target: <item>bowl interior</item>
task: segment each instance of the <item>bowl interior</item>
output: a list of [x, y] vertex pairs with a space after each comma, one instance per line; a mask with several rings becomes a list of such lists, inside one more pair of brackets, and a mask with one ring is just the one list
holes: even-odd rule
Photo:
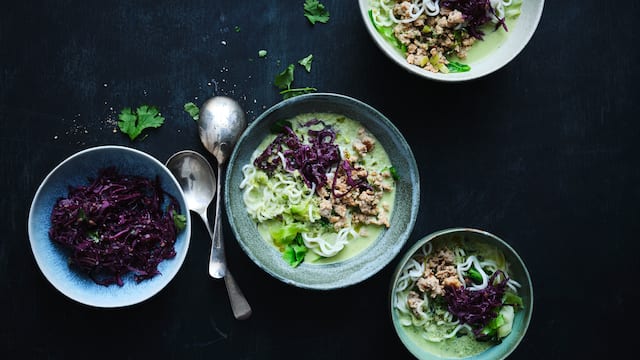
[[513, 26], [509, 28], [508, 37], [488, 54], [470, 63], [471, 71], [465, 72], [444, 74], [431, 72], [414, 65], [408, 63], [402, 54], [379, 34], [372, 23], [369, 14], [371, 0], [359, 0], [359, 5], [362, 18], [370, 35], [381, 50], [396, 63], [408, 71], [419, 76], [437, 81], [450, 82], [466, 81], [482, 77], [500, 69], [507, 64], [520, 53], [530, 40], [535, 32], [541, 18], [545, 0], [524, 0], [521, 5], [521, 12]]
[[396, 333], [408, 350], [419, 359], [450, 359], [429, 352], [413, 337], [408, 335], [406, 328], [400, 324], [398, 313], [394, 306], [394, 287], [405, 265], [413, 255], [417, 253], [425, 243], [435, 241], [446, 241], [453, 238], [462, 238], [486, 243], [497, 248], [503, 252], [506, 260], [510, 265], [509, 269], [511, 277], [520, 283], [521, 287], [518, 291], [518, 295], [522, 297], [524, 308], [516, 313], [513, 324], [512, 332], [503, 339], [501, 343], [493, 346], [485, 351], [473, 356], [473, 359], [504, 359], [515, 349], [524, 337], [531, 319], [533, 308], [533, 291], [531, 279], [527, 269], [523, 261], [513, 248], [504, 241], [496, 236], [484, 231], [465, 228], [453, 228], [432, 233], [417, 241], [402, 257], [395, 270], [390, 287], [390, 307], [392, 320]]
[[[419, 203], [419, 176], [413, 153], [403, 137], [392, 123], [376, 110], [358, 100], [342, 95], [317, 93], [294, 97], [277, 104], [258, 117], [248, 128], [240, 139], [231, 157], [226, 175], [225, 200], [228, 217], [235, 236], [242, 248], [253, 261], [264, 270], [276, 278], [288, 284], [311, 289], [330, 289], [343, 287], [357, 283], [373, 275], [392, 260], [405, 243], [414, 225]], [[243, 178], [241, 167], [249, 162], [252, 154], [267, 134], [271, 125], [278, 120], [289, 119], [301, 114], [314, 112], [331, 113], [343, 115], [363, 124], [379, 141], [385, 149], [400, 177], [396, 184], [396, 198], [390, 221], [391, 226], [382, 233], [374, 243], [357, 255], [345, 261], [320, 265], [303, 263], [294, 269], [281, 258], [281, 253], [261, 237], [255, 224], [247, 213], [239, 186]]]
[[[185, 203], [183, 194], [176, 181], [163, 164], [150, 155], [134, 149], [117, 146], [101, 146], [81, 151], [64, 160], [49, 173], [39, 187], [32, 202], [28, 222], [28, 230], [31, 246], [36, 262], [44, 275], [56, 289], [77, 302], [96, 307], [121, 307], [138, 303], [149, 298], [166, 286], [179, 270], [185, 258], [190, 240], [191, 224], [190, 215]], [[139, 283], [135, 282], [132, 274], [125, 277], [123, 286], [112, 285], [107, 287], [95, 283], [87, 276], [69, 266], [64, 250], [50, 240], [48, 233], [51, 224], [50, 217], [53, 207], [58, 199], [68, 195], [68, 187], [88, 184], [87, 177], [96, 177], [99, 169], [108, 166], [114, 166], [123, 174], [137, 175], [153, 178], [158, 175], [164, 190], [176, 198], [187, 221], [185, 229], [178, 234], [175, 245], [176, 257], [161, 262], [158, 267], [160, 274]]]

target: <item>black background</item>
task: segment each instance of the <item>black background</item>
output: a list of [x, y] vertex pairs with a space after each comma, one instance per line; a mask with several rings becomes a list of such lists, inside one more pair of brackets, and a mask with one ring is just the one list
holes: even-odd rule
[[[228, 95], [239, 101], [250, 121], [282, 98], [271, 81], [285, 66], [313, 53], [314, 61], [309, 75], [298, 67], [294, 84], [352, 96], [377, 108], [394, 122], [412, 147], [420, 170], [421, 203], [415, 227], [406, 247], [430, 232], [456, 226], [475, 227], [492, 232], [508, 241], [524, 259], [533, 278], [535, 301], [533, 317], [525, 338], [510, 358], [519, 359], [616, 357], [630, 351], [637, 335], [640, 174], [637, 149], [640, 132], [638, 86], [638, 1], [547, 0], [540, 25], [529, 44], [508, 66], [484, 78], [459, 85], [424, 80], [399, 68], [374, 45], [365, 29], [356, 1], [323, 0], [332, 15], [328, 24], [311, 25], [303, 16], [302, 1], [149, 1], [28, 1], [4, 2], [0, 13], [0, 227], [0, 358], [160, 358], [255, 359], [411, 358], [394, 333], [387, 311], [387, 291], [397, 259], [365, 282], [345, 289], [323, 292], [300, 289], [283, 284], [262, 271], [246, 256], [225, 226], [228, 260], [255, 313], [247, 322], [232, 317], [223, 281], [210, 279], [206, 271], [209, 243], [203, 224], [194, 216], [191, 247], [180, 273], [160, 294], [134, 307], [112, 310], [88, 308], [65, 297], [49, 284], [35, 264], [27, 233], [27, 214], [37, 187], [50, 170], [69, 155], [92, 146], [115, 143], [146, 151], [163, 162], [174, 152], [185, 149], [200, 151], [216, 164], [198, 140], [196, 123], [181, 109], [187, 101], [199, 104], [211, 95]], [[147, 131], [147, 139], [132, 142], [114, 128], [120, 108], [155, 104], [167, 119], [161, 128]], [[257, 58], [259, 49], [269, 50], [267, 58]]]

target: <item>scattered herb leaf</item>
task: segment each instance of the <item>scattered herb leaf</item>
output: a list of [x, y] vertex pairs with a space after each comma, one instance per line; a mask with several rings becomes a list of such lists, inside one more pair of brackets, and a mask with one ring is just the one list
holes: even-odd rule
[[277, 75], [274, 79], [274, 85], [280, 89], [281, 89], [280, 93], [283, 97], [283, 99], [287, 99], [296, 96], [313, 92], [317, 91], [317, 89], [312, 87], [296, 88], [291, 88], [294, 78], [294, 71], [295, 69], [294, 64], [290, 64], [286, 69]]
[[286, 69], [277, 75], [276, 76], [274, 80], [274, 85], [280, 89], [289, 89], [294, 79], [294, 65], [290, 64]]
[[304, 58], [299, 60], [298, 63], [304, 67], [307, 72], [310, 72], [311, 70], [311, 64], [313, 60], [313, 56], [314, 55], [310, 54], [308, 56]]
[[159, 128], [164, 122], [165, 118], [160, 115], [158, 109], [155, 107], [146, 105], [142, 105], [136, 109], [135, 113], [128, 107], [121, 110], [119, 117], [118, 126], [121, 131], [129, 136], [130, 140], [135, 140], [142, 132], [145, 128]]
[[303, 88], [299, 88], [287, 89], [280, 92], [281, 95], [283, 95], [283, 99], [287, 99], [293, 97], [309, 93], [316, 92], [317, 90], [316, 88], [310, 87], [307, 87]]
[[447, 64], [447, 68], [448, 68], [450, 73], [462, 72], [466, 72], [471, 70], [470, 66], [468, 65], [453, 61]]
[[240, 26], [235, 26], [234, 29], [234, 31], [238, 33], [238, 32], [242, 31], [241, 30]]
[[305, 0], [304, 7], [304, 15], [314, 26], [316, 22], [324, 23], [328, 23], [330, 15], [323, 4], [322, 4], [317, 0]]
[[184, 110], [194, 119], [192, 120], [198, 121], [199, 119], [199, 109], [197, 105], [192, 102], [187, 102], [189, 103], [184, 104]]

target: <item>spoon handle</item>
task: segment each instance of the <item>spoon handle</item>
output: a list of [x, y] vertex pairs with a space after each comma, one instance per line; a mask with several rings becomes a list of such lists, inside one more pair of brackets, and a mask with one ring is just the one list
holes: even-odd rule
[[244, 320], [249, 318], [252, 313], [252, 310], [248, 302], [244, 296], [241, 290], [235, 281], [228, 269], [224, 278], [233, 314], [236, 319], [240, 320]]
[[222, 172], [222, 165], [218, 163], [218, 170], [217, 185], [216, 189], [217, 193], [216, 198], [216, 207], [214, 221], [214, 226], [212, 236], [212, 244], [209, 267], [209, 275], [215, 278], [224, 278], [226, 271], [226, 262], [224, 250], [223, 237], [221, 226], [221, 194], [222, 182], [221, 184]]

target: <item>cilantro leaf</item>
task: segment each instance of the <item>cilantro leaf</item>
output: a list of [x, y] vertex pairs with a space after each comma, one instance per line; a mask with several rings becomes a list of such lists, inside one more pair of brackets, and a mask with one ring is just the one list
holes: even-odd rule
[[196, 106], [193, 102], [189, 102], [185, 104], [184, 105], [184, 110], [194, 119], [192, 120], [198, 121], [199, 119], [199, 109], [197, 105]]
[[289, 89], [294, 79], [294, 65], [290, 64], [285, 70], [277, 75], [276, 76], [274, 80], [274, 85], [281, 89]]
[[186, 217], [184, 214], [180, 214], [173, 210], [172, 213], [172, 217], [177, 230], [182, 231], [186, 226]]
[[119, 115], [118, 127], [123, 133], [127, 134], [132, 141], [136, 139], [142, 132], [145, 128], [158, 128], [163, 124], [165, 119], [159, 113], [156, 107], [146, 105], [142, 105], [136, 109], [135, 113], [128, 107], [123, 109]]
[[314, 26], [316, 22], [324, 23], [328, 23], [330, 15], [323, 4], [322, 4], [317, 0], [305, 0], [304, 7], [304, 15]]
[[304, 67], [307, 72], [310, 72], [311, 70], [311, 64], [313, 59], [313, 55], [311, 54], [306, 57], [298, 61], [298, 63]]
[[277, 75], [274, 80], [274, 85], [281, 89], [280, 94], [283, 95], [283, 99], [287, 99], [296, 96], [308, 93], [317, 91], [317, 89], [312, 87], [296, 88], [291, 88], [294, 78], [294, 71], [295, 69], [294, 64], [290, 64], [285, 70]]
[[283, 99], [286, 99], [300, 95], [311, 93], [317, 91], [317, 89], [312, 87], [306, 87], [304, 88], [293, 88], [286, 89], [280, 92], [281, 95], [283, 95]]
[[452, 61], [447, 64], [449, 71], [449, 72], [453, 73], [458, 72], [466, 72], [471, 70], [470, 66], [468, 65], [453, 61]]

